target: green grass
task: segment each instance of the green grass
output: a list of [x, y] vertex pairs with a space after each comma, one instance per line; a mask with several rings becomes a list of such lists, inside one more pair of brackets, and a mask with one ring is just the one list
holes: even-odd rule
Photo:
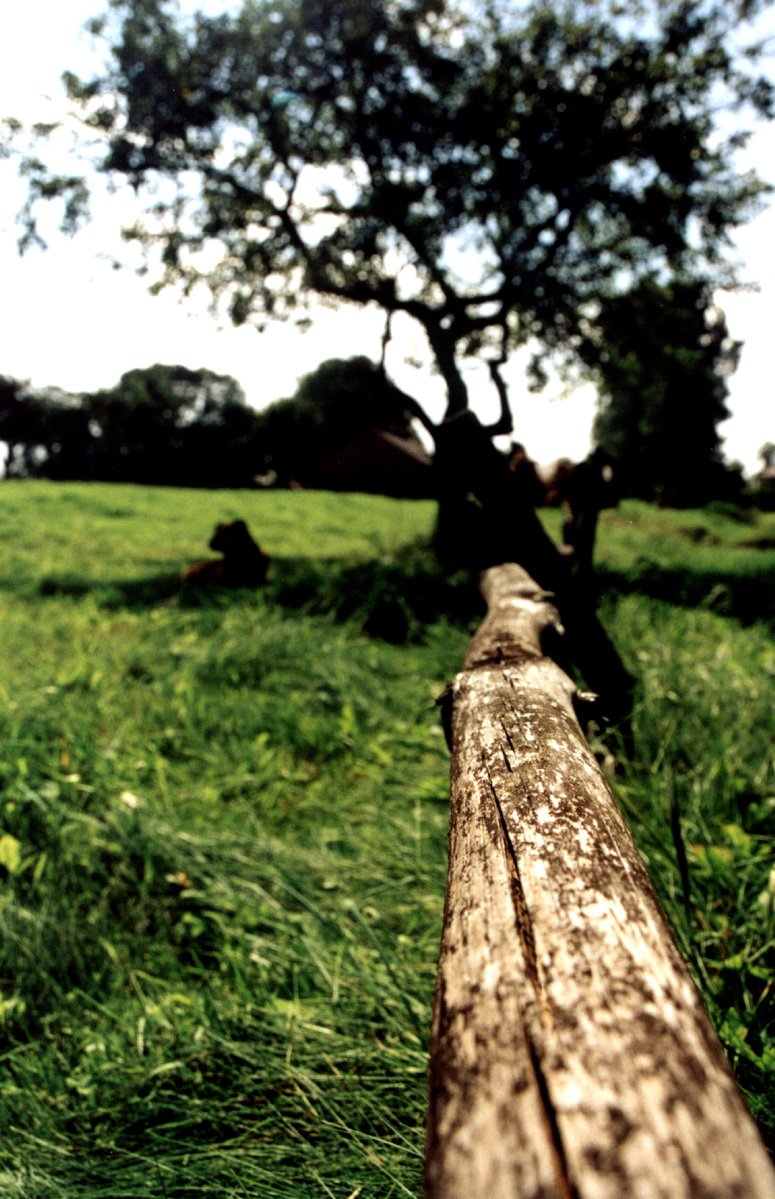
[[[234, 493], [7, 482], [0, 486], [0, 607], [4, 667], [0, 687], [0, 896], [2, 1052], [0, 1083], [0, 1192], [21, 1199], [228, 1196], [363, 1199], [419, 1194], [429, 1019], [444, 894], [448, 759], [434, 699], [457, 670], [480, 609], [465, 579], [442, 579], [421, 544], [433, 522], [432, 505], [310, 493]], [[712, 1015], [765, 1133], [775, 1118], [772, 979], [775, 890], [771, 845], [775, 822], [771, 706], [775, 651], [764, 617], [775, 564], [772, 517], [739, 522], [725, 512], [669, 513], [629, 504], [605, 515], [600, 544], [606, 622], [639, 682], [633, 759], [616, 763], [613, 782]], [[214, 521], [243, 515], [274, 561], [265, 592], [202, 598], [179, 587], [179, 569], [202, 555]]]
[[765, 622], [775, 631], [775, 513], [763, 514], [720, 505], [699, 511], [657, 509], [633, 500], [602, 514], [599, 563], [602, 584], [620, 592], [632, 590], [676, 604], [712, 610], [748, 623]]

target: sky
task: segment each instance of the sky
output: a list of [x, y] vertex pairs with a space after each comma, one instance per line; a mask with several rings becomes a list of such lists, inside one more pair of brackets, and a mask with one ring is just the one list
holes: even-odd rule
[[[208, 312], [204, 296], [181, 302], [172, 291], [150, 297], [146, 283], [130, 270], [115, 270], [111, 259], [121, 250], [116, 231], [128, 211], [125, 194], [99, 203], [91, 224], [74, 238], [51, 237], [48, 250], [17, 255], [15, 218], [23, 193], [10, 161], [0, 162], [0, 374], [28, 381], [35, 387], [56, 386], [75, 393], [113, 386], [125, 370], [164, 363], [206, 368], [235, 377], [256, 408], [294, 393], [298, 379], [329, 358], [363, 354], [378, 359], [384, 323], [378, 312], [320, 309], [309, 332], [303, 333], [290, 324], [275, 324], [263, 335], [250, 328], [222, 327]], [[775, 363], [772, 352], [775, 335], [775, 201], [739, 231], [734, 241], [742, 278], [752, 289], [715, 297], [725, 312], [731, 334], [744, 342], [740, 366], [730, 382], [730, 419], [720, 426], [725, 457], [741, 462], [750, 475], [759, 468], [758, 450], [767, 441], [775, 441]], [[27, 0], [0, 8], [0, 118], [11, 115], [23, 120], [48, 120], [62, 110], [62, 70], [89, 71], [94, 51], [82, 23], [103, 10], [102, 0]], [[515, 423], [514, 435], [537, 461], [545, 462], [564, 455], [578, 460], [588, 452], [595, 407], [595, 391], [588, 385], [568, 395], [558, 381], [552, 381], [543, 396], [528, 394], [524, 381], [524, 357], [515, 356], [506, 369]], [[437, 419], [443, 411], [443, 387], [427, 368], [409, 364], [427, 357], [421, 337], [408, 323], [397, 325], [387, 364], [391, 376]], [[775, 125], [758, 128], [740, 165], [756, 167], [764, 178], [775, 184]], [[483, 368], [468, 376], [474, 406], [483, 418], [495, 418], [497, 402]], [[184, 0], [185, 8], [224, 9], [228, 0]], [[775, 11], [770, 22], [775, 35]]]

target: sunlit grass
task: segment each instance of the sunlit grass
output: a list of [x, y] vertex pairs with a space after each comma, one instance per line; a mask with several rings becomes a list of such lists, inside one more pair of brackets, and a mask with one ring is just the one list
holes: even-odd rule
[[741, 628], [710, 610], [679, 608], [634, 594], [606, 605], [609, 629], [627, 649], [640, 684], [635, 716], [636, 758], [622, 767], [613, 785], [634, 831], [678, 939], [753, 1108], [771, 1137], [775, 1116], [775, 1007], [773, 989], [775, 958], [775, 765], [772, 696], [775, 685], [775, 643], [763, 625]]
[[24, 580], [67, 577], [88, 580], [134, 580], [169, 571], [174, 577], [193, 560], [209, 556], [207, 545], [216, 522], [243, 518], [255, 537], [273, 558], [375, 557], [430, 534], [435, 510], [430, 502], [402, 502], [375, 496], [298, 491], [204, 491], [124, 485], [3, 481], [0, 508], [0, 532], [4, 545], [0, 586], [17, 586]]
[[[417, 542], [432, 527], [431, 505], [309, 493], [201, 493], [104, 486], [5, 484], [0, 488], [0, 605], [4, 666], [1, 682], [0, 989], [4, 1042], [0, 1080], [0, 1192], [22, 1199], [223, 1196], [418, 1196], [422, 1154], [427, 1036], [444, 892], [448, 760], [434, 699], [458, 668], [479, 610], [462, 579], [444, 580]], [[771, 848], [775, 819], [771, 710], [775, 649], [763, 623], [741, 624], [718, 611], [718, 552], [729, 554], [727, 606], [766, 595], [768, 550], [736, 543], [768, 538], [767, 517], [744, 525], [721, 514], [668, 514], [627, 505], [605, 517], [599, 550], [608, 578], [622, 585], [604, 598], [604, 618], [639, 683], [633, 760], [620, 758], [613, 781], [682, 946], [763, 1127], [773, 1120], [772, 954], [775, 889]], [[187, 595], [178, 582], [179, 567], [204, 553], [212, 523], [242, 515], [275, 559], [266, 591], [206, 598]], [[700, 607], [640, 593], [641, 581], [657, 591], [645, 560], [693, 570]], [[678, 525], [703, 520], [716, 530], [715, 560], [697, 557], [702, 544]]]
[[602, 514], [599, 553], [600, 575], [618, 590], [636, 590], [673, 603], [704, 607], [750, 622], [761, 620], [775, 622], [775, 514], [733, 509], [723, 505], [702, 510], [664, 510], [632, 500]]

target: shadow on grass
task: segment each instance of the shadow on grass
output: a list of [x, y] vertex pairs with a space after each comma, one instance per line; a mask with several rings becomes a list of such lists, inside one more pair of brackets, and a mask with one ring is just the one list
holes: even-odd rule
[[42, 597], [61, 596], [75, 598], [93, 596], [101, 607], [108, 609], [128, 608], [133, 609], [142, 609], [173, 601], [180, 592], [181, 584], [178, 576], [168, 574], [149, 576], [139, 579], [119, 579], [103, 580], [87, 579], [72, 573], [44, 576], [39, 582], [36, 589], [37, 594]]
[[[421, 642], [428, 626], [441, 619], [465, 628], [482, 618], [483, 607], [475, 581], [468, 572], [444, 574], [429, 546], [418, 543], [382, 560], [350, 561], [344, 559], [274, 558], [267, 583], [260, 591], [191, 587], [174, 575], [163, 574], [140, 579], [103, 581], [83, 579], [74, 574], [44, 577], [37, 586], [38, 595], [93, 596], [103, 608], [143, 609], [166, 604], [184, 608], [223, 608], [248, 602], [354, 624], [365, 634], [396, 644]], [[630, 572], [602, 571], [598, 574], [599, 593], [638, 593], [679, 606], [707, 609], [748, 624], [759, 621], [775, 630], [775, 573], [764, 562], [761, 568], [734, 576], [718, 571], [666, 567], [643, 559]]]
[[736, 620], [745, 625], [760, 622], [775, 632], [775, 571], [770, 563], [763, 563], [761, 567], [744, 574], [731, 575], [723, 571], [687, 569], [664, 567], [655, 562], [645, 560], [637, 564], [632, 572], [626, 573], [602, 570], [597, 573], [599, 593], [640, 594], [678, 606], [706, 609]]
[[355, 624], [365, 634], [395, 644], [420, 643], [429, 625], [442, 618], [463, 627], [480, 618], [483, 608], [475, 582], [468, 573], [444, 574], [428, 546], [417, 544], [383, 560], [351, 561], [344, 559], [274, 558], [266, 585], [259, 590], [231, 590], [190, 586], [177, 576], [165, 574], [136, 579], [91, 580], [72, 574], [45, 577], [37, 584], [36, 593], [41, 596], [93, 597], [101, 608], [139, 610], [164, 605], [188, 609], [220, 609], [247, 602]]
[[266, 590], [267, 597], [286, 609], [301, 610], [343, 622], [354, 622], [365, 634], [396, 644], [421, 642], [428, 626], [442, 619], [463, 627], [480, 618], [484, 609], [475, 580], [469, 572], [444, 573], [428, 546], [416, 545], [401, 551], [389, 559], [351, 563], [340, 560], [326, 562], [298, 559], [280, 561]]

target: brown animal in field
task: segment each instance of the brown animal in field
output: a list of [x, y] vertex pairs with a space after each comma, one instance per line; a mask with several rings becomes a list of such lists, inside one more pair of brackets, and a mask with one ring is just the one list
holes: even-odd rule
[[262, 586], [266, 580], [270, 558], [261, 549], [252, 536], [243, 520], [218, 523], [208, 546], [224, 555], [219, 559], [209, 559], [193, 564], [182, 572], [182, 581], [197, 586], [217, 586], [231, 588], [247, 588]]

